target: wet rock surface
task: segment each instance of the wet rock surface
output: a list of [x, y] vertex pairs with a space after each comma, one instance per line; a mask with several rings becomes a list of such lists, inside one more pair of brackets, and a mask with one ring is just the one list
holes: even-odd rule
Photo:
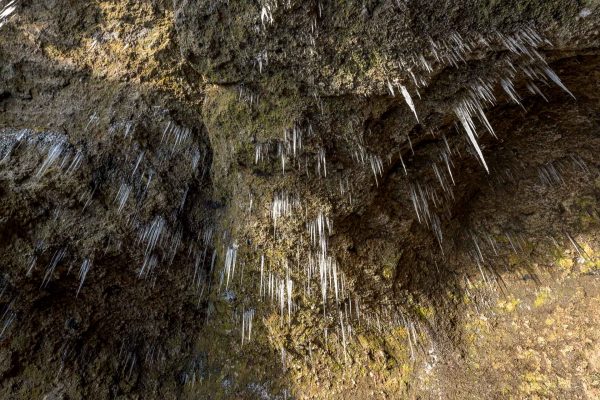
[[2, 398], [241, 398], [274, 399], [297, 398], [596, 398], [600, 389], [598, 310], [600, 151], [598, 8], [596, 2], [440, 2], [231, 1], [211, 0], [66, 2], [0, 1], [0, 253], [0, 390]]

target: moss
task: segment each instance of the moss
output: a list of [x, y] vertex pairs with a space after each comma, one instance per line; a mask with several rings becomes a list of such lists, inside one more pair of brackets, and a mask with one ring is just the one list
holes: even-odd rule
[[[213, 85], [206, 88], [206, 98], [204, 106], [204, 113], [210, 135], [223, 135], [239, 143], [254, 137], [259, 141], [283, 138], [283, 130], [293, 127], [300, 116], [304, 106], [297, 96], [292, 94], [280, 95], [276, 93], [257, 93], [258, 101], [254, 106], [239, 98], [239, 91], [234, 87], [228, 87]], [[283, 76], [278, 75], [271, 78], [271, 84], [277, 87], [284, 85]], [[239, 132], [243, 132], [246, 136], [240, 136]]]
[[391, 280], [393, 278], [395, 271], [395, 266], [390, 264], [387, 264], [383, 266], [383, 270], [382, 273], [383, 277], [387, 280]]
[[507, 299], [499, 301], [497, 305], [498, 309], [502, 311], [510, 313], [514, 312], [521, 303], [521, 300], [513, 297], [511, 294]]
[[434, 308], [429, 306], [418, 305], [416, 308], [418, 315], [422, 318], [428, 320], [433, 318], [434, 316]]
[[[239, 99], [239, 94], [236, 88], [212, 85], [207, 87], [203, 111], [205, 122], [214, 152], [212, 172], [215, 184], [215, 192], [220, 196], [231, 196], [242, 187], [239, 183], [241, 179], [252, 179], [248, 167], [254, 165], [255, 149], [255, 142], [266, 142], [274, 139], [281, 140], [283, 136], [283, 131], [294, 126], [300, 115], [299, 103], [295, 102], [294, 97], [261, 96], [258, 105], [253, 106]], [[243, 187], [250, 188], [249, 183]], [[264, 192], [269, 192], [267, 187]]]
[[600, 271], [600, 258], [595, 250], [588, 244], [584, 243], [582, 247], [587, 257], [583, 264], [582, 264], [580, 268], [580, 272], [584, 274], [591, 274]]
[[597, 259], [592, 261], [588, 261], [583, 264], [581, 268], [581, 273], [586, 274], [592, 274], [597, 272], [600, 271], [600, 259]]
[[574, 262], [572, 258], [568, 257], [563, 257], [556, 260], [556, 265], [565, 270], [570, 271], [571, 271], [574, 265]]
[[549, 394], [551, 390], [555, 388], [556, 386], [548, 377], [540, 372], [536, 371], [537, 372], [527, 372], [523, 375], [521, 384], [519, 388], [522, 393], [529, 395], [542, 395], [544, 396]]
[[534, 307], [538, 308], [542, 306], [547, 303], [550, 299], [550, 288], [543, 288], [539, 290], [533, 303]]

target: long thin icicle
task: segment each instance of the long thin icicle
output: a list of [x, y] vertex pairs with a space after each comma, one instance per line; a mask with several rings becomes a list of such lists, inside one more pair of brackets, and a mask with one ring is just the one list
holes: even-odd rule
[[414, 114], [416, 118], [417, 122], [419, 122], [419, 120], [415, 107], [414, 103], [406, 87], [400, 84], [400, 88], [406, 102]]
[[549, 78], [557, 85], [575, 99], [575, 97], [572, 92], [568, 90], [568, 88], [564, 85], [560, 79], [554, 71], [548, 67], [544, 68], [544, 71]]
[[489, 169], [483, 155], [480, 147], [477, 141], [475, 136], [474, 123], [470, 114], [466, 109], [464, 105], [461, 105], [455, 108], [455, 112], [467, 134], [468, 137], [476, 151], [486, 170], [489, 174]]

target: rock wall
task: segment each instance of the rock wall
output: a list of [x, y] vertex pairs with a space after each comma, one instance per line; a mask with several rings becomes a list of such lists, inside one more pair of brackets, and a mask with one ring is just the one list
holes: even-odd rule
[[4, 398], [316, 398], [595, 398], [600, 391], [599, 319], [599, 149], [599, 5], [594, 1], [379, 1], [211, 0], [67, 2], [0, 1], [0, 98], [1, 255], [0, 389]]

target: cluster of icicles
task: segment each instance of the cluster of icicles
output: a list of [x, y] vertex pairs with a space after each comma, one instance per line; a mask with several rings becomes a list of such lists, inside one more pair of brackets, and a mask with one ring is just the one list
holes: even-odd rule
[[[192, 131], [171, 121], [166, 124], [158, 148], [149, 148], [134, 140], [135, 126], [130, 120], [112, 125], [109, 136], [120, 135], [130, 146], [124, 169], [117, 174], [112, 212], [124, 220], [126, 225], [136, 232], [143, 261], [135, 273], [141, 278], [157, 279], [156, 269], [162, 264], [171, 265], [178, 254], [185, 253], [190, 260], [190, 284], [199, 291], [199, 298], [211, 291], [210, 282], [217, 260], [217, 253], [211, 250], [215, 235], [214, 229], [209, 226], [183, 249], [183, 229], [174, 222], [185, 206], [189, 188], [183, 179], [179, 201], [171, 209], [143, 220], [140, 212], [154, 182], [168, 172], [167, 163], [174, 158], [185, 159], [189, 164], [189, 180], [200, 174], [204, 176], [205, 152], [193, 146]], [[413, 55], [397, 61], [397, 69], [407, 72], [413, 83], [390, 76], [385, 83], [391, 96], [400, 94], [419, 123], [418, 106], [410, 92], [420, 97], [419, 89], [427, 86], [427, 77], [444, 66], [458, 66], [473, 53], [482, 49], [494, 50], [499, 46], [507, 51], [507, 56], [497, 62], [495, 75], [476, 79], [455, 102], [452, 110], [474, 154], [485, 169], [489, 170], [478, 142], [477, 121], [491, 134], [496, 135], [483, 110], [498, 103], [493, 88], [500, 86], [512, 102], [522, 104], [513, 83], [518, 78], [526, 78], [528, 92], [544, 96], [538, 85], [553, 83], [570, 93], [536, 49], [547, 42], [532, 29], [526, 28], [512, 35], [498, 34], [465, 39], [456, 33], [443, 41], [432, 42], [427, 55]], [[328, 240], [333, 231], [333, 223], [323, 209], [315, 215], [305, 218], [305, 231], [297, 239], [298, 250], [304, 246], [304, 239], [310, 246], [310, 252], [301, 257], [299, 250], [295, 262], [286, 259], [272, 262], [263, 254], [253, 265], [260, 278], [255, 289], [256, 301], [271, 303], [281, 317], [281, 324], [293, 324], [293, 314], [302, 306], [295, 299], [317, 297], [322, 306], [324, 320], [328, 320], [321, 339], [326, 348], [331, 328], [342, 339], [343, 357], [347, 359], [347, 346], [353, 337], [355, 324], [363, 324], [381, 331], [383, 319], [406, 328], [412, 354], [417, 340], [419, 326], [393, 308], [372, 314], [362, 310], [357, 297], [353, 298], [351, 287], [334, 255], [330, 254]], [[35, 134], [32, 130], [2, 135], [0, 145], [0, 162], [5, 163], [20, 152], [41, 154], [41, 160], [32, 179], [45, 179], [52, 172], [68, 179], [87, 164], [85, 151], [68, 142], [67, 137], [51, 134]], [[255, 143], [255, 163], [268, 162], [273, 154], [280, 160], [283, 173], [293, 168], [306, 175], [328, 179], [326, 149], [321, 145], [309, 153], [304, 151], [306, 142], [318, 138], [309, 123], [305, 128], [297, 126], [284, 130], [282, 140]], [[444, 136], [444, 145], [431, 165], [442, 192], [427, 183], [409, 182], [409, 194], [417, 219], [432, 229], [441, 247], [443, 240], [440, 217], [433, 211], [441, 204], [453, 199], [454, 178], [452, 157], [459, 155], [459, 146], [452, 146]], [[274, 194], [269, 212], [276, 236], [282, 219], [291, 220], [301, 214], [302, 205], [300, 197], [288, 191], [279, 191]], [[229, 292], [237, 271], [243, 284], [244, 268], [238, 268], [240, 246], [234, 237], [226, 239], [218, 290]], [[469, 237], [473, 244], [473, 255], [485, 281], [491, 280], [482, 267], [489, 252], [496, 253], [501, 245], [484, 233], [470, 232]], [[358, 165], [373, 174], [376, 186], [384, 173], [384, 159], [358, 142], [352, 157]], [[57, 268], [67, 259], [68, 247], [58, 247], [44, 270], [41, 286], [46, 286], [56, 274]], [[242, 345], [251, 341], [256, 308], [248, 307], [242, 310], [240, 317]], [[76, 295], [80, 294], [86, 278], [93, 270], [94, 254], [79, 260], [79, 282]], [[540, 180], [545, 184], [557, 184], [561, 180], [559, 170], [553, 164], [540, 168]], [[41, 238], [27, 263], [27, 274], [32, 273], [41, 254], [48, 248], [47, 238]], [[278, 2], [263, 3], [260, 17], [263, 25], [272, 24], [272, 9]], [[81, 194], [82, 212], [92, 205], [97, 186]], [[340, 194], [347, 194], [352, 203], [352, 183], [349, 176], [339, 180]], [[0, 339], [14, 319], [14, 312], [7, 310], [0, 325]], [[521, 246], [519, 238], [507, 233], [508, 242], [516, 253]], [[14, 11], [14, 2], [9, 2], [0, 13], [0, 22]], [[239, 95], [244, 101], [255, 102], [256, 97], [244, 89]], [[124, 368], [131, 370], [136, 360], [127, 355]], [[93, 128], [99, 118], [92, 114], [87, 128]], [[409, 169], [399, 153], [398, 157], [407, 176]], [[258, 58], [261, 72], [266, 59], [265, 55]], [[577, 164], [586, 168], [581, 159], [573, 159]], [[307, 348], [310, 353], [314, 347], [311, 342]], [[282, 347], [282, 361], [287, 358]]]
[[[500, 57], [492, 74], [475, 78], [456, 99], [451, 109], [457, 121], [456, 128], [462, 127], [464, 134], [452, 141], [439, 134], [442, 143], [437, 159], [431, 160], [431, 168], [441, 191], [430, 183], [409, 179], [410, 166], [406, 164], [400, 151], [392, 157], [399, 159], [408, 181], [408, 194], [418, 221], [428, 226], [433, 232], [443, 253], [443, 238], [441, 217], [434, 211], [454, 200], [453, 188], [456, 184], [453, 157], [462, 157], [461, 150], [467, 142], [468, 153], [477, 158], [486, 171], [490, 171], [478, 142], [479, 134], [476, 128], [480, 123], [492, 136], [496, 135], [483, 110], [499, 103], [493, 91], [499, 86], [510, 101], [523, 106], [514, 84], [515, 80], [524, 80], [528, 92], [545, 98], [539, 85], [554, 84], [573, 96], [548, 65], [537, 49], [549, 43], [532, 28], [525, 28], [511, 35], [497, 33], [488, 36], [478, 35], [468, 40], [457, 34], [438, 42], [431, 41], [431, 47], [427, 55], [411, 56], [397, 62], [397, 69], [407, 72], [412, 79], [410, 84], [398, 78], [387, 78], [386, 85], [392, 97], [399, 92], [419, 124], [418, 105], [413, 99], [411, 90], [420, 98], [419, 90], [428, 84], [427, 76], [447, 66], [458, 67], [475, 52], [506, 50], [506, 55]], [[332, 221], [321, 211], [306, 223], [306, 236], [297, 237], [298, 253], [295, 261], [280, 260], [269, 271], [264, 254], [254, 263], [260, 279], [256, 292], [258, 301], [270, 300], [281, 318], [281, 324], [293, 322], [293, 312], [302, 307], [293, 300], [309, 297], [318, 293], [326, 322], [322, 340], [326, 344], [332, 321], [337, 321], [334, 328], [342, 343], [344, 359], [348, 341], [352, 339], [353, 325], [363, 323], [381, 331], [382, 318], [406, 328], [412, 355], [419, 325], [394, 309], [384, 309], [371, 315], [358, 304], [358, 298], [352, 298], [351, 288], [334, 256], [328, 253], [328, 238], [333, 229]], [[309, 122], [303, 129], [298, 125], [284, 131], [282, 139], [255, 143], [255, 164], [269, 162], [274, 157], [280, 160], [282, 173], [292, 169], [308, 177], [315, 176], [327, 179], [326, 148], [318, 145], [306, 149], [306, 144], [320, 141]], [[281, 191], [274, 194], [270, 213], [276, 237], [279, 221], [283, 218], [290, 218], [303, 207], [298, 197]], [[359, 139], [354, 145], [353, 160], [360, 166], [371, 171], [377, 187], [384, 172], [384, 159], [367, 148]], [[489, 235], [469, 233], [473, 247], [473, 257], [479, 267], [485, 282], [490, 282], [492, 274], [484, 272], [485, 247], [495, 254], [502, 245], [492, 240]], [[235, 270], [235, 261], [240, 248], [233, 240], [225, 250], [226, 256], [223, 275], [229, 283]], [[560, 174], [553, 165], [540, 167], [540, 179], [543, 184], [557, 184], [561, 182]], [[251, 307], [252, 313], [244, 312], [242, 320], [242, 336], [244, 343], [249, 341], [248, 329], [257, 311]], [[347, 194], [351, 204], [353, 185], [349, 175], [339, 180], [340, 195]], [[520, 251], [519, 238], [507, 231], [506, 235], [513, 251]], [[306, 240], [311, 246], [311, 252], [301, 257], [299, 253]], [[411, 138], [407, 134], [406, 139], [413, 153]], [[268, 14], [264, 18], [269, 24], [272, 17]], [[575, 159], [578, 165], [585, 165], [581, 159]], [[432, 129], [427, 130], [435, 137], [437, 133]], [[313, 344], [308, 344], [308, 350], [313, 349]], [[391, 164], [392, 155], [387, 156]]]
[[[191, 259], [190, 285], [202, 295], [206, 285], [206, 266], [215, 259], [212, 250], [212, 228], [208, 226], [192, 240], [184, 237], [183, 228], [178, 221], [185, 206], [190, 182], [195, 179], [203, 179], [207, 171], [203, 157], [207, 154], [193, 144], [191, 129], [179, 126], [172, 121], [167, 122], [158, 145], [142, 145], [134, 138], [136, 129], [133, 121], [123, 121], [112, 124], [104, 141], [124, 142], [128, 145], [123, 160], [112, 173], [112, 181], [103, 182], [93, 179], [90, 185], [79, 194], [80, 213], [106, 213], [102, 218], [111, 219], [118, 218], [120, 223], [137, 233], [139, 249], [144, 253], [144, 259], [137, 271], [139, 278], [150, 278], [154, 283], [157, 277], [156, 269], [161, 264], [172, 265], [177, 254]], [[33, 170], [30, 180], [34, 185], [48, 179], [77, 180], [88, 174], [92, 165], [84, 147], [71, 144], [65, 134], [39, 133], [29, 130], [12, 131], [5, 130], [0, 138], [0, 166], [7, 168], [23, 163]], [[32, 275], [44, 253], [52, 250], [49, 263], [44, 267], [41, 288], [46, 287], [52, 279], [62, 275], [57, 271], [64, 265], [67, 277], [76, 263], [78, 248], [67, 243], [57, 243], [58, 237], [39, 237], [26, 263], [26, 272], [28, 276]], [[189, 167], [187, 174], [178, 182], [171, 182], [180, 185], [171, 195], [179, 193], [179, 199], [162, 210], [165, 214], [157, 214], [149, 220], [144, 215], [144, 208], [156, 182], [162, 182], [169, 177], [170, 162], [187, 162]], [[94, 254], [89, 254], [79, 261], [79, 282], [75, 294], [80, 295], [86, 279], [93, 270]], [[101, 192], [111, 191], [112, 184], [114, 189], [112, 208], [102, 212], [103, 207], [92, 207]], [[95, 113], [89, 119], [86, 130], [93, 129], [100, 119]], [[58, 223], [64, 210], [59, 207], [54, 211], [54, 220]], [[120, 238], [107, 245], [121, 248]], [[183, 251], [184, 242], [188, 247]]]
[[[209, 222], [195, 236], [184, 232], [183, 219], [190, 185], [200, 183], [208, 174], [207, 151], [199, 146], [190, 128], [184, 127], [167, 118], [161, 132], [149, 141], [145, 131], [136, 127], [137, 120], [122, 120], [112, 123], [103, 135], [89, 135], [90, 130], [99, 131], [100, 116], [92, 114], [85, 128], [88, 137], [96, 137], [104, 146], [112, 144], [117, 148], [111, 155], [116, 161], [108, 172], [108, 179], [98, 179], [93, 171], [98, 170], [97, 157], [88, 154], [88, 148], [94, 148], [93, 144], [72, 143], [66, 135], [28, 130], [0, 129], [0, 174], [11, 176], [17, 171], [26, 173], [29, 180], [23, 183], [34, 190], [45, 187], [50, 181], [59, 187], [76, 187], [78, 192], [73, 193], [74, 203], [64, 208], [60, 202], [56, 202], [50, 223], [54, 228], [38, 232], [54, 232], [37, 237], [30, 253], [25, 255], [25, 275], [33, 278], [40, 269], [40, 288], [46, 288], [54, 280], [64, 281], [68, 287], [75, 278], [74, 297], [86, 296], [86, 283], [95, 273], [95, 259], [101, 258], [109, 251], [140, 252], [144, 260], [131, 271], [154, 287], [160, 275], [171, 272], [170, 267], [178, 256], [185, 269], [177, 268], [179, 273], [190, 276], [186, 281], [189, 295], [196, 298], [199, 304], [209, 291], [208, 266], [214, 267], [216, 253], [212, 250], [213, 228]], [[146, 356], [142, 357], [133, 350], [129, 350], [118, 359], [123, 378], [129, 377], [140, 364], [164, 361], [165, 357], [157, 344], [138, 338], [146, 349]], [[0, 341], [4, 339], [18, 322], [18, 299], [12, 290], [0, 285], [0, 299], [5, 302], [4, 296], [9, 296], [7, 306], [0, 310]], [[64, 220], [85, 220], [86, 216], [98, 223], [121, 225], [121, 235], [110, 234], [107, 243], [90, 246], [91, 250], [81, 248], [80, 243], [97, 235], [97, 224], [81, 223], [74, 229], [63, 224]], [[164, 196], [169, 200], [165, 204], [151, 205], [154, 215], [148, 216], [149, 200], [158, 195]], [[62, 351], [61, 370], [67, 357], [75, 352], [74, 345], [67, 341]], [[123, 343], [128, 349], [135, 348], [129, 341], [134, 339], [124, 336]], [[180, 172], [175, 180], [172, 175], [175, 164]], [[132, 245], [127, 245], [130, 236], [137, 236]], [[159, 114], [155, 118], [163, 116], [163, 110], [158, 110]], [[89, 182], [82, 186], [76, 182]]]
[[9, 0], [8, 2], [2, 1], [0, 0], [0, 29], [4, 25], [10, 16], [16, 11], [17, 7], [17, 0]]
[[[466, 40], [457, 33], [452, 34], [449, 39], [436, 42], [432, 41], [427, 57], [422, 54], [408, 56], [391, 64], [395, 64], [390, 70], [407, 71], [412, 78], [414, 91], [420, 99], [420, 89], [428, 85], [427, 76], [432, 76], [433, 72], [447, 66], [459, 67], [460, 63], [465, 63], [470, 54], [482, 51], [506, 50], [506, 55], [500, 58], [495, 64], [493, 73], [479, 77], [463, 88], [463, 94], [456, 99], [452, 110], [475, 154], [485, 169], [490, 172], [478, 141], [477, 120], [493, 137], [497, 137], [483, 110], [499, 103], [494, 94], [494, 88], [499, 85], [511, 101], [522, 106], [521, 99], [516, 90], [513, 82], [520, 77], [525, 81], [528, 92], [546, 98], [538, 84], [547, 86], [552, 82], [574, 97], [547, 63], [537, 48], [550, 43], [544, 39], [532, 28], [525, 28], [512, 35], [505, 35], [497, 32], [489, 37], [478, 35]], [[280, 160], [283, 174], [291, 163], [310, 178], [313, 164], [315, 175], [327, 178], [326, 149], [320, 146], [312, 153], [313, 161], [308, 154], [301, 157], [303, 142], [317, 137], [309, 123], [307, 129], [303, 130], [297, 126], [284, 130], [283, 139], [255, 143], [255, 163], [265, 161], [274, 151]], [[446, 148], [442, 150], [440, 155], [443, 165], [434, 164], [432, 166], [443, 190], [449, 197], [453, 197], [451, 189], [455, 182], [452, 173], [452, 152], [445, 137]], [[355, 145], [354, 159], [371, 170], [377, 186], [379, 177], [383, 175], [383, 157], [370, 152], [359, 140]], [[417, 108], [410, 91], [408, 83], [401, 83], [400, 78], [388, 78], [386, 82], [390, 95], [395, 96], [398, 90], [419, 123]], [[436, 225], [429, 213], [424, 213], [424, 223]], [[406, 165], [400, 152], [398, 156], [407, 175]], [[407, 133], [406, 138], [412, 149], [411, 139]], [[349, 186], [339, 183], [342, 188]], [[424, 211], [430, 207], [424, 206]]]
[[[347, 280], [338, 266], [336, 259], [328, 253], [328, 239], [333, 231], [332, 221], [322, 211], [307, 222], [304, 237], [312, 250], [304, 261], [300, 256], [300, 242], [296, 261], [284, 259], [276, 265], [271, 265], [264, 253], [251, 271], [259, 276], [258, 281], [248, 280], [256, 284], [256, 297], [260, 302], [271, 304], [279, 315], [281, 325], [293, 323], [293, 314], [302, 306], [295, 301], [301, 292], [304, 299], [312, 298], [319, 299], [322, 305], [323, 317], [328, 318], [332, 316], [338, 317], [337, 333], [343, 338], [342, 343], [345, 348], [353, 332], [352, 321], [361, 318], [358, 300], [350, 298], [350, 292], [347, 288]], [[224, 250], [224, 260], [219, 287], [227, 297], [237, 272], [241, 286], [248, 288], [248, 284], [244, 279], [244, 265], [239, 266], [239, 245], [232, 241]], [[299, 196], [283, 191], [275, 193], [271, 206], [270, 213], [275, 233], [277, 236], [277, 221], [284, 219], [288, 222], [301, 215], [302, 208]], [[253, 307], [249, 307], [241, 313], [241, 332], [242, 344], [250, 342], [253, 322], [257, 310]], [[328, 327], [323, 333], [325, 339], [328, 335]], [[374, 323], [376, 319], [366, 318]]]

